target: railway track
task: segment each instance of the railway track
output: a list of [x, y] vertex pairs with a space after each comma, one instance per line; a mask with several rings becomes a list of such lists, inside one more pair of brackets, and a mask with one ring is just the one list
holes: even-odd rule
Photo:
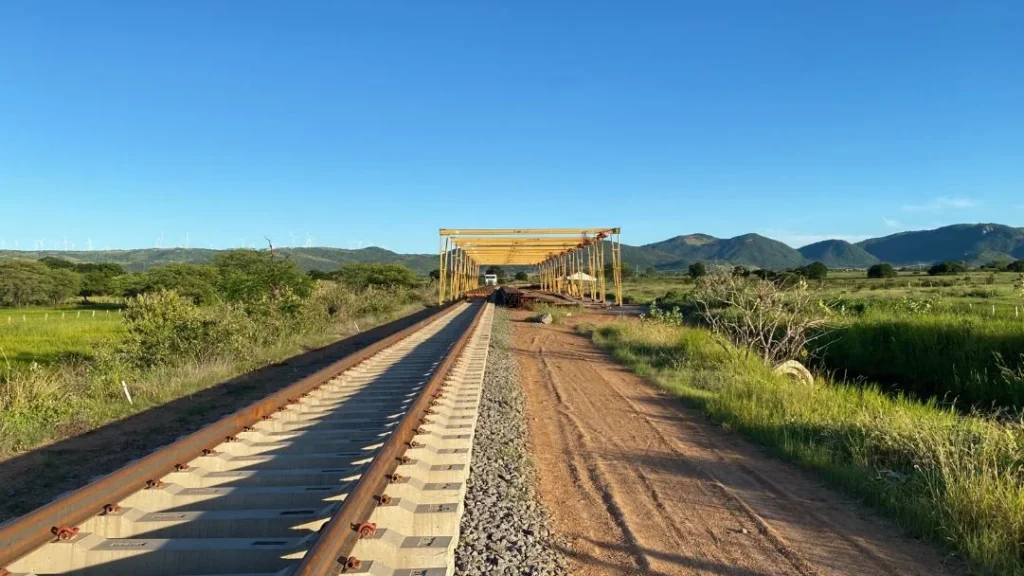
[[0, 525], [0, 574], [64, 574], [153, 576], [210, 575], [316, 575], [342, 572], [405, 576], [451, 575], [494, 306], [479, 299], [457, 303], [418, 323], [193, 434], [22, 517]]

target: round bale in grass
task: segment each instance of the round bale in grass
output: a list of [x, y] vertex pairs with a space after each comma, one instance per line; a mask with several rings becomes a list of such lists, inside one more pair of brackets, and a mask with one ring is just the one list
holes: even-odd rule
[[805, 384], [809, 386], [814, 384], [814, 378], [810, 371], [801, 363], [796, 360], [788, 360], [776, 366], [773, 370], [773, 373], [785, 375], [789, 377], [798, 383]]

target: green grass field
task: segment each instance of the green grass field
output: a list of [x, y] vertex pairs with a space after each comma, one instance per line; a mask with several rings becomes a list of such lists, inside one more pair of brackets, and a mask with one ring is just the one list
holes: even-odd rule
[[0, 362], [9, 362], [15, 366], [30, 366], [33, 362], [43, 365], [50, 365], [60, 360], [79, 358], [91, 358], [99, 346], [118, 337], [123, 328], [119, 305], [101, 303], [89, 305], [76, 304], [56, 307], [0, 308]]
[[[953, 311], [992, 317], [995, 308], [995, 317], [1024, 319], [1024, 300], [1014, 285], [1020, 277], [1016, 273], [975, 271], [962, 275], [933, 277], [923, 273], [900, 272], [899, 277], [888, 279], [867, 279], [864, 271], [845, 272], [841, 271], [830, 271], [828, 278], [822, 282], [812, 282], [812, 287], [819, 291], [823, 300], [837, 299], [869, 302], [893, 302], [908, 299], [942, 302]], [[692, 288], [692, 280], [685, 276], [656, 276], [626, 279], [623, 284], [624, 294], [635, 303], [646, 304], [670, 291], [683, 292]]]
[[[830, 309], [830, 334], [820, 342], [828, 344], [812, 352], [818, 367], [850, 381], [866, 379], [894, 390], [910, 392], [921, 398], [935, 397], [944, 402], [954, 402], [961, 408], [1024, 410], [1024, 301], [1016, 284], [1019, 274], [975, 271], [963, 275], [934, 277], [904, 272], [892, 279], [867, 279], [864, 272], [831, 272], [825, 281], [810, 282], [818, 300]], [[623, 288], [635, 302], [648, 303], [657, 298], [663, 304], [684, 304], [693, 282], [686, 277], [655, 277], [628, 280]]]

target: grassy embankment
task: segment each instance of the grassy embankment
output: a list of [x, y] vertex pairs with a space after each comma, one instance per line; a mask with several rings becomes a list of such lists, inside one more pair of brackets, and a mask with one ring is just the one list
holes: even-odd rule
[[[849, 380], [865, 379], [924, 398], [935, 397], [963, 408], [996, 408], [1017, 411], [1024, 407], [1024, 302], [1014, 284], [1018, 276], [1010, 273], [976, 273], [951, 277], [907, 275], [894, 279], [868, 279], [848, 273], [834, 273], [816, 288], [822, 303], [831, 309], [831, 332], [814, 355], [819, 366]], [[655, 292], [660, 304], [684, 305], [692, 285], [680, 277], [635, 281], [627, 286], [637, 298], [650, 302]]]
[[[423, 308], [431, 295], [413, 290], [372, 290], [363, 294], [337, 287], [317, 291], [296, 310], [285, 315], [269, 309], [256, 314], [225, 305], [198, 307], [184, 300], [155, 297], [131, 301], [125, 310], [82, 312], [72, 308], [0, 309], [0, 461], [13, 454], [80, 433], [208, 387], [264, 365], [270, 364]], [[121, 386], [124, 380], [131, 396], [130, 403]]]
[[814, 387], [799, 385], [773, 373], [756, 359], [743, 360], [725, 349], [707, 330], [631, 321], [584, 329], [617, 359], [671, 393], [699, 408], [714, 419], [768, 447], [779, 455], [821, 474], [834, 484], [892, 516], [909, 534], [926, 536], [959, 552], [975, 568], [987, 573], [1024, 574], [1024, 474], [1020, 457], [1024, 450], [1024, 427], [978, 416], [966, 416], [937, 405], [888, 394], [871, 385], [854, 386], [820, 379]]

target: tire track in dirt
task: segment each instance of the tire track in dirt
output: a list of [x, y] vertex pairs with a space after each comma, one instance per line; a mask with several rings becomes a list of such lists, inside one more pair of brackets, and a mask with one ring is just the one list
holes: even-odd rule
[[814, 477], [770, 457], [709, 422], [701, 414], [658, 392], [567, 327], [516, 323], [514, 349], [527, 397], [531, 445], [538, 471], [538, 493], [552, 511], [554, 528], [573, 543], [569, 553], [579, 564], [572, 573], [587, 576], [630, 573], [660, 574], [803, 575], [864, 574], [964, 574], [958, 561], [947, 562], [933, 547], [903, 537], [895, 527], [824, 487]]

